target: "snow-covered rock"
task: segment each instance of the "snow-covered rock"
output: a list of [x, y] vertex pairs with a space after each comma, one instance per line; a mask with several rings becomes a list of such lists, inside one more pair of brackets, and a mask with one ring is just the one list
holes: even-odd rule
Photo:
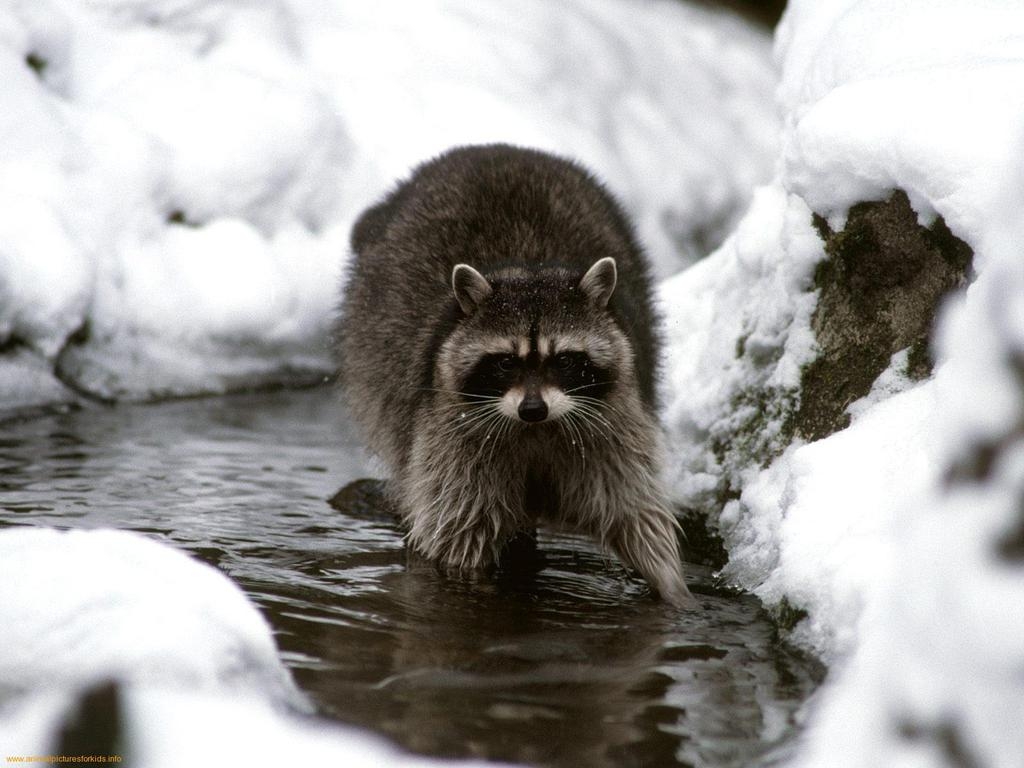
[[538, 146], [578, 158], [601, 175], [633, 214], [663, 275], [702, 256], [724, 238], [755, 185], [769, 178], [776, 151], [775, 79], [767, 37], [730, 15], [666, 0], [574, 0], [562, 3], [530, 0], [511, 6], [467, 0], [321, 3], [298, 0], [235, 3], [171, 0], [9, 0], [0, 11], [0, 205], [0, 409], [53, 402], [57, 381], [31, 388], [5, 348], [33, 354], [71, 388], [104, 399], [137, 399], [220, 391], [275, 382], [309, 383], [332, 371], [326, 341], [347, 250], [348, 228], [359, 212], [417, 163], [458, 143], [501, 141]]
[[[796, 624], [790, 636], [834, 665], [833, 674], [810, 711], [810, 725], [795, 763], [802, 766], [1019, 765], [1024, 758], [1024, 681], [1024, 535], [1020, 501], [1024, 493], [1024, 268], [1019, 244], [1024, 236], [1024, 179], [1019, 162], [1024, 143], [1024, 7], [1014, 2], [886, 2], [879, 0], [792, 0], [777, 34], [784, 125], [782, 162], [776, 182], [760, 191], [733, 237], [710, 258], [662, 286], [671, 337], [666, 393], [680, 501], [710, 514], [729, 552], [728, 574]], [[936, 317], [933, 374], [914, 378], [914, 347], [884, 350], [888, 362], [856, 401], [840, 400], [850, 424], [834, 433], [802, 433], [797, 423], [808, 372], [827, 350], [814, 312], [834, 310], [825, 304], [829, 274], [821, 265], [903, 247], [866, 241], [844, 253], [831, 234], [849, 235], [858, 202], [895, 209], [904, 191], [918, 222], [902, 225], [901, 237], [946, 240], [960, 238], [972, 252], [968, 288], [930, 303]], [[903, 282], [898, 261], [889, 265], [893, 286]]]

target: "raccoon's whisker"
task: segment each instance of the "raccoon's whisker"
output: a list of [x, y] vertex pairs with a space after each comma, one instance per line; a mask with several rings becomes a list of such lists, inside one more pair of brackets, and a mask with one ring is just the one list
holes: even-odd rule
[[472, 433], [476, 431], [496, 413], [501, 413], [491, 404], [483, 404], [475, 407], [471, 413], [468, 408], [460, 416], [453, 419], [449, 425], [438, 434], [441, 438], [448, 438], [460, 432]]
[[620, 405], [609, 402], [606, 400], [580, 395], [573, 395], [572, 399], [581, 401], [592, 405], [596, 407], [600, 410], [606, 410], [621, 416], [629, 419], [629, 415], [621, 409]]
[[582, 425], [576, 425], [576, 429], [580, 435], [580, 438], [578, 444], [579, 453], [581, 457], [581, 461], [585, 462], [586, 458], [586, 445], [585, 438], [583, 435], [583, 429]]
[[[581, 459], [585, 462], [586, 458], [586, 449], [587, 445], [584, 438], [583, 433], [585, 429], [585, 424], [580, 419], [578, 414], [573, 414], [573, 422], [580, 435], [579, 447]], [[593, 435], [589, 430], [585, 430], [589, 433], [588, 436], [592, 441]]]
[[561, 434], [566, 438], [571, 440], [568, 431], [568, 418], [566, 413], [562, 418], [558, 419], [556, 423]]
[[600, 412], [608, 411], [619, 415], [624, 416], [617, 406], [600, 399], [578, 395], [571, 395], [570, 400], [575, 404], [585, 404]]
[[572, 401], [573, 411], [578, 411], [592, 419], [611, 429], [611, 424], [597, 408], [590, 403], [576, 398], [570, 398]]
[[425, 390], [426, 391], [441, 392], [458, 396], [458, 399], [451, 402], [434, 403], [433, 407], [439, 410], [462, 410], [482, 405], [495, 404], [501, 401], [502, 395], [487, 395], [468, 393], [458, 391], [434, 389]]
[[[496, 408], [483, 423], [488, 431], [481, 445], [470, 464], [470, 466], [475, 465], [480, 458], [489, 447], [488, 441], [494, 441], [498, 426], [499, 428], [498, 420], [506, 417]], [[478, 432], [482, 430], [478, 426]], [[492, 447], [494, 442], [489, 443]]]
[[579, 403], [570, 413], [573, 413], [576, 418], [580, 420], [590, 433], [601, 437], [609, 441], [613, 441], [614, 429], [611, 424], [598, 413], [588, 406]]
[[595, 410], [600, 411], [604, 409], [611, 410], [616, 410], [616, 406], [604, 400], [599, 399], [582, 395], [571, 395], [570, 399], [573, 403], [584, 404], [591, 407]]
[[483, 403], [459, 409], [459, 413], [452, 418], [445, 432], [446, 433], [464, 428], [487, 415], [491, 413], [493, 409], [493, 405], [488, 403]]
[[613, 433], [613, 428], [611, 424], [599, 416], [588, 412], [582, 409], [577, 409], [577, 415], [585, 424], [596, 432], [601, 434], [607, 436]]
[[481, 397], [480, 399], [468, 402], [458, 402], [439, 404], [437, 408], [451, 410], [460, 410], [477, 408], [483, 406], [495, 404], [501, 400], [497, 397], [489, 397], [485, 398]]
[[581, 413], [577, 415], [581, 421], [589, 434], [596, 438], [600, 438], [608, 442], [614, 442], [614, 432]]
[[584, 431], [587, 425], [585, 420], [581, 418], [580, 413], [573, 413], [571, 421], [579, 438], [579, 445], [584, 447], [585, 439]]
[[563, 391], [567, 395], [586, 389], [596, 387], [605, 386], [610, 383], [615, 383], [618, 379], [612, 379], [605, 381], [592, 383], [583, 385], [566, 390]]
[[563, 415], [561, 422], [564, 421], [572, 445], [578, 448], [582, 458], [585, 458], [585, 452], [584, 439], [576, 416], [570, 410]]
[[471, 402], [496, 402], [501, 399], [501, 395], [493, 394], [470, 394], [467, 392], [456, 392], [459, 396], [460, 402], [451, 404], [463, 404], [464, 407], [467, 399]]
[[603, 419], [604, 417], [603, 409], [592, 402], [585, 400], [578, 399], [574, 397], [570, 397], [569, 400], [572, 404], [573, 410], [586, 411], [591, 414], [595, 414]]
[[576, 417], [576, 427], [579, 432], [584, 432], [593, 440], [601, 439], [610, 440], [610, 437], [603, 432], [597, 429], [595, 429], [593, 425], [577, 416]]
[[506, 424], [502, 422], [498, 422], [495, 426], [494, 431], [487, 437], [490, 444], [487, 450], [485, 461], [486, 465], [492, 465], [495, 455], [496, 447], [503, 438]]
[[449, 436], [458, 433], [470, 433], [475, 432], [484, 421], [486, 421], [496, 410], [493, 406], [485, 408], [478, 412], [469, 414], [461, 415], [452, 419], [449, 425], [445, 430], [441, 432], [441, 436]]
[[605, 412], [613, 413], [621, 417], [625, 417], [617, 407], [602, 400], [585, 396], [577, 395], [571, 395], [569, 398], [575, 408], [585, 412], [590, 416], [601, 421], [607, 427], [614, 432], [614, 428], [605, 415]]
[[488, 463], [492, 463], [494, 459], [498, 444], [503, 441], [511, 433], [512, 429], [516, 426], [516, 422], [509, 418], [505, 417], [502, 423], [499, 424], [497, 434], [491, 443], [491, 448], [487, 459]]
[[458, 395], [462, 397], [482, 399], [498, 399], [499, 396], [470, 393], [463, 391], [429, 387], [417, 387], [416, 391], [425, 391]]
[[465, 409], [483, 405], [494, 404], [500, 401], [501, 397], [491, 396], [474, 396], [475, 399], [468, 402], [461, 401], [448, 403], [437, 404], [435, 408], [446, 410], [454, 410]]
[[571, 448], [570, 452], [575, 452], [578, 440], [568, 413], [558, 420], [559, 427]]
[[604, 400], [584, 395], [570, 395], [571, 399], [577, 401], [590, 403], [596, 405], [610, 405]]
[[[459, 419], [472, 418], [483, 413], [490, 413], [497, 409], [498, 401], [482, 402], [462, 405], [460, 408], [452, 409], [460, 412]], [[466, 417], [462, 417], [462, 413], [468, 414]]]
[[460, 418], [455, 421], [450, 429], [442, 434], [446, 437], [455, 434], [456, 432], [463, 431], [470, 433], [475, 433], [486, 427], [492, 420], [502, 414], [496, 408], [490, 406], [482, 409], [482, 412], [475, 413], [466, 418]]

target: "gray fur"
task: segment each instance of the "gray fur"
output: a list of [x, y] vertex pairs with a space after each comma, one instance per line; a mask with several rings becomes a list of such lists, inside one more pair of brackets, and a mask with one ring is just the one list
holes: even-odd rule
[[[547, 523], [578, 530], [596, 540], [641, 574], [664, 599], [681, 606], [694, 603], [683, 580], [674, 519], [660, 481], [661, 441], [654, 399], [656, 344], [648, 269], [627, 220], [606, 191], [579, 166], [540, 152], [496, 145], [455, 149], [420, 166], [406, 182], [361, 217], [352, 231], [353, 258], [336, 333], [346, 396], [371, 446], [391, 468], [390, 492], [408, 524], [410, 545], [448, 570], [470, 576], [496, 565], [505, 543], [517, 532]], [[529, 344], [531, 365], [563, 351], [584, 349], [602, 370], [601, 397], [589, 397], [585, 391], [555, 393], [567, 412], [534, 424], [502, 412], [497, 397], [460, 393], [467, 374], [484, 354], [526, 355]]]

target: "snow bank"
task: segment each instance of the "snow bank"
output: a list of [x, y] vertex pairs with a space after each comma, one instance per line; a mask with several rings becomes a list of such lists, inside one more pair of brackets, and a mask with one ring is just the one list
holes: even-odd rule
[[[985, 242], [986, 265], [963, 301], [948, 311], [939, 329], [940, 366], [933, 381], [920, 387], [928, 407], [908, 416], [918, 432], [905, 441], [909, 460], [894, 464], [903, 470], [893, 485], [895, 500], [881, 507], [891, 528], [874, 540], [890, 550], [869, 590], [862, 588], [863, 613], [849, 612], [839, 623], [856, 630], [857, 639], [819, 703], [799, 765], [869, 766], [974, 765], [1017, 767], [1024, 758], [1024, 683], [1019, 672], [1024, 666], [1024, 489], [1024, 276], [1019, 248], [1024, 233], [1023, 174], [1018, 170], [1009, 204], [992, 209], [1000, 218]], [[885, 405], [911, 411], [895, 397]]]
[[[1019, 245], [1024, 235], [1024, 180], [1019, 161], [1024, 144], [1024, 15], [1019, 2], [885, 2], [878, 0], [791, 1], [777, 35], [784, 120], [782, 162], [777, 181], [759, 192], [733, 237], [709, 259], [663, 285], [672, 343], [666, 400], [678, 465], [675, 486], [683, 503], [711, 514], [731, 555], [727, 573], [787, 617], [799, 617], [791, 636], [835, 666], [813, 712], [797, 764], [802, 766], [1019, 765], [1024, 758], [1024, 681], [1024, 518], [1024, 276]], [[909, 350], [903, 350], [860, 402], [849, 403], [850, 427], [813, 443], [794, 438], [791, 419], [800, 406], [801, 372], [820, 352], [811, 323], [818, 299], [816, 267], [827, 257], [811, 212], [838, 232], [855, 202], [887, 200], [895, 189], [904, 189], [923, 225], [939, 217], [973, 249], [973, 283], [939, 310], [934, 375], [916, 383], [907, 374]]]
[[[268, 624], [235, 584], [217, 570], [134, 532], [103, 530], [60, 532], [52, 529], [23, 528], [0, 531], [0, 623], [4, 628], [4, 642], [0, 646], [0, 742], [5, 755], [47, 755], [61, 753], [58, 736], [66, 723], [73, 722], [81, 695], [112, 679], [120, 684], [113, 715], [90, 731], [95, 739], [103, 732], [121, 733], [119, 750], [127, 763], [151, 768], [186, 765], [278, 765], [295, 760], [365, 766], [438, 765], [433, 761], [403, 755], [375, 738], [285, 711], [309, 708], [279, 658]], [[95, 703], [91, 718], [99, 717]]]
[[4, 626], [4, 642], [0, 655], [0, 685], [7, 693], [58, 688], [81, 688], [112, 679], [151, 686], [254, 694], [282, 705], [301, 705], [302, 699], [278, 655], [268, 623], [234, 583], [216, 569], [197, 562], [177, 550], [132, 532], [111, 530], [67, 531], [39, 528], [16, 528], [0, 531], [0, 625]]
[[71, 387], [105, 399], [133, 399], [210, 392], [268, 383], [317, 381], [332, 369], [325, 346], [352, 220], [416, 163], [455, 144], [501, 140], [546, 148], [577, 157], [601, 174], [634, 215], [663, 274], [706, 253], [725, 236], [754, 185], [768, 178], [776, 149], [775, 84], [767, 37], [729, 16], [664, 0], [579, 0], [555, 4], [532, 0], [509, 7], [461, 0], [322, 3], [296, 0], [244, 3], [167, 0], [14, 0], [0, 15], [0, 137], [0, 398], [0, 406], [54, 402], [55, 381], [35, 388], [6, 348], [34, 355]]

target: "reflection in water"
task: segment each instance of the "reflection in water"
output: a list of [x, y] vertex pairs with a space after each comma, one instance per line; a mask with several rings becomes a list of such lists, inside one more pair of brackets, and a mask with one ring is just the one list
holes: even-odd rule
[[[474, 755], [548, 765], [752, 765], [784, 750], [793, 736], [793, 713], [815, 686], [817, 667], [777, 641], [755, 599], [715, 587], [708, 571], [690, 565], [687, 576], [704, 610], [682, 613], [650, 599], [643, 584], [579, 538], [543, 533], [529, 565], [479, 583], [450, 580], [408, 553], [376, 483], [352, 480], [374, 473], [329, 391], [240, 396], [153, 406], [93, 409], [6, 425], [0, 443], [0, 524], [132, 528], [171, 542], [234, 577], [263, 610], [274, 627], [284, 659], [325, 716], [380, 731], [413, 751], [450, 756]], [[333, 508], [324, 501], [343, 485]]]

